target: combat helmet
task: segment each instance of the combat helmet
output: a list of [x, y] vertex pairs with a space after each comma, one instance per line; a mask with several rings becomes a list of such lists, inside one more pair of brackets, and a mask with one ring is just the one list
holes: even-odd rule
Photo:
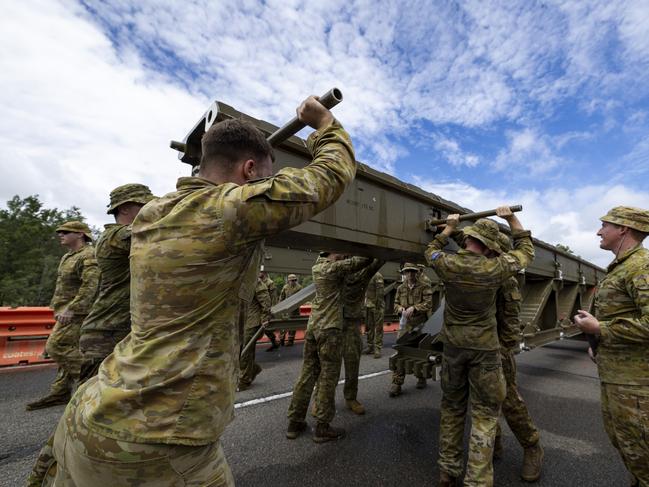
[[109, 214], [113, 214], [117, 208], [121, 205], [129, 202], [134, 203], [145, 204], [155, 198], [149, 187], [143, 184], [132, 183], [119, 186], [111, 191], [110, 196], [110, 201], [107, 212]]
[[294, 274], [289, 274], [287, 277], [288, 281], [297, 281], [297, 276]]
[[498, 236], [500, 232], [498, 224], [492, 220], [482, 218], [477, 220], [474, 224], [462, 229], [464, 234], [464, 235], [473, 237], [478, 240], [491, 250], [500, 253], [501, 249], [498, 243]]
[[80, 221], [69, 221], [62, 224], [55, 229], [55, 232], [66, 232], [81, 233], [85, 236], [87, 240], [92, 241], [92, 234], [90, 229], [87, 224]]
[[640, 208], [627, 206], [617, 206], [608, 211], [608, 213], [600, 218], [601, 221], [628, 227], [643, 233], [649, 233], [649, 211]]

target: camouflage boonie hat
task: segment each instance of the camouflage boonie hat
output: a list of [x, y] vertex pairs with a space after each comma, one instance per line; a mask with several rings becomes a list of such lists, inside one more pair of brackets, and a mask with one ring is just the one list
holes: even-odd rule
[[617, 206], [608, 211], [608, 213], [600, 218], [601, 221], [628, 227], [644, 233], [649, 233], [649, 211], [640, 208], [625, 206]]
[[297, 280], [297, 276], [294, 274], [289, 274], [287, 278], [289, 281], [293, 280]]
[[88, 239], [92, 240], [92, 234], [90, 228], [85, 223], [78, 221], [69, 221], [62, 224], [56, 228], [55, 232], [66, 232], [81, 233], [85, 235]]
[[508, 252], [512, 250], [512, 244], [510, 238], [505, 234], [501, 232], [499, 232], [497, 241], [500, 247], [500, 253], [504, 253]]
[[501, 252], [500, 246], [498, 243], [499, 227], [497, 223], [492, 220], [481, 218], [472, 225], [465, 228], [463, 228], [463, 232], [466, 236], [470, 236], [480, 241], [488, 248], [496, 252]]
[[400, 271], [400, 273], [402, 273], [406, 271], [414, 271], [419, 272], [420, 270], [415, 264], [406, 262]]
[[131, 184], [126, 184], [113, 189], [110, 194], [110, 203], [108, 206], [107, 214], [111, 214], [121, 205], [130, 202], [134, 203], [145, 204], [155, 198], [148, 186], [141, 184], [133, 183]]

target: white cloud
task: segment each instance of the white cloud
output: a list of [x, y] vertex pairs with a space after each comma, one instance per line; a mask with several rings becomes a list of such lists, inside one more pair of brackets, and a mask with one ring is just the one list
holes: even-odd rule
[[454, 166], [461, 166], [474, 167], [478, 165], [481, 159], [475, 154], [463, 150], [458, 142], [451, 138], [439, 134], [434, 137], [434, 148], [439, 151], [443, 157], [447, 160]]
[[542, 191], [528, 191], [524, 190], [500, 191], [482, 189], [460, 182], [452, 182], [440, 183], [415, 176], [413, 180], [415, 184], [445, 199], [453, 201], [462, 206], [477, 211], [495, 208], [502, 204], [523, 204], [523, 210], [519, 217], [525, 227], [530, 229], [535, 237], [552, 244], [560, 243], [568, 246], [577, 254], [587, 260], [604, 267], [611, 261], [613, 256], [610, 252], [599, 249], [599, 238], [596, 233], [600, 226], [599, 218], [614, 206], [624, 205], [649, 208], [649, 194], [623, 185], [597, 185], [572, 188], [552, 188]]
[[189, 174], [188, 166], [177, 162], [175, 152], [168, 148], [169, 139], [182, 137], [204, 110], [207, 102], [146, 73], [135, 57], [126, 64], [117, 58], [109, 42], [99, 29], [78, 16], [79, 12], [52, 2], [28, 5], [26, 1], [7, 4], [0, 22], [4, 49], [0, 62], [0, 70], [5, 74], [0, 82], [0, 102], [5, 114], [0, 120], [0, 144], [4, 148], [0, 157], [3, 177], [0, 181], [0, 194], [5, 201], [14, 195], [40, 194], [46, 204], [63, 208], [77, 205], [95, 226], [108, 221], [105, 212], [109, 192], [113, 187], [129, 182], [144, 182], [157, 194], [174, 190], [176, 177]]
[[[574, 102], [581, 110], [607, 114], [629, 104], [629, 97], [646, 97], [649, 56], [646, 14], [642, 1], [538, 2], [473, 1], [432, 5], [426, 1], [393, 2], [347, 1], [202, 1], [166, 2], [122, 0], [89, 2], [23, 0], [6, 4], [0, 22], [0, 41], [4, 47], [1, 59], [0, 100], [4, 110], [0, 123], [1, 165], [0, 198], [40, 193], [48, 204], [64, 207], [78, 204], [95, 224], [106, 220], [103, 213], [108, 190], [127, 181], [146, 181], [157, 194], [172, 190], [176, 177], [189, 172], [167, 146], [169, 139], [182, 137], [215, 97], [253, 116], [279, 124], [291, 117], [297, 104], [308, 93], [320, 94], [335, 85], [341, 88], [347, 99], [334, 111], [352, 134], [360, 159], [387, 172], [395, 172], [395, 162], [410, 152], [404, 141], [417, 124], [446, 124], [497, 131], [496, 121], [526, 128], [507, 131], [507, 145], [496, 155], [496, 170], [512, 164], [535, 176], [545, 176], [565, 162], [559, 150], [570, 137], [589, 133], [577, 126], [562, 137], [549, 138], [543, 124], [563, 102]], [[464, 151], [462, 139], [437, 139], [437, 148], [450, 163], [466, 168], [478, 168], [485, 155]], [[639, 142], [628, 159], [646, 172], [644, 144]]]
[[527, 175], [535, 177], [552, 171], [564, 161], [556, 154], [553, 141], [546, 135], [540, 133], [537, 129], [526, 128], [521, 130], [511, 130], [507, 132], [508, 146], [500, 151], [493, 163], [493, 167], [499, 171], [515, 169], [521, 175], [520, 169], [524, 170]]

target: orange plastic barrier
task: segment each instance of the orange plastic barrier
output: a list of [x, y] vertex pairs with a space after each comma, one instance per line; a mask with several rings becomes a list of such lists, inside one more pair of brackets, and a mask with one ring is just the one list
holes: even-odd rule
[[52, 309], [48, 307], [20, 307], [16, 308], [0, 307], [0, 366], [22, 365], [51, 362], [51, 360], [43, 358], [45, 344], [55, 323]]

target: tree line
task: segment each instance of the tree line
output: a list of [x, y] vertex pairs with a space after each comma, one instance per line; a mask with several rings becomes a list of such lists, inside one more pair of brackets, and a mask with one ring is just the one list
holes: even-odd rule
[[56, 227], [68, 220], [85, 220], [79, 209], [74, 206], [68, 209], [45, 208], [38, 195], [23, 197], [16, 195], [6, 203], [6, 208], [0, 208], [0, 306], [45, 306], [49, 304], [55, 285], [59, 260], [66, 251], [60, 245], [55, 232]]

